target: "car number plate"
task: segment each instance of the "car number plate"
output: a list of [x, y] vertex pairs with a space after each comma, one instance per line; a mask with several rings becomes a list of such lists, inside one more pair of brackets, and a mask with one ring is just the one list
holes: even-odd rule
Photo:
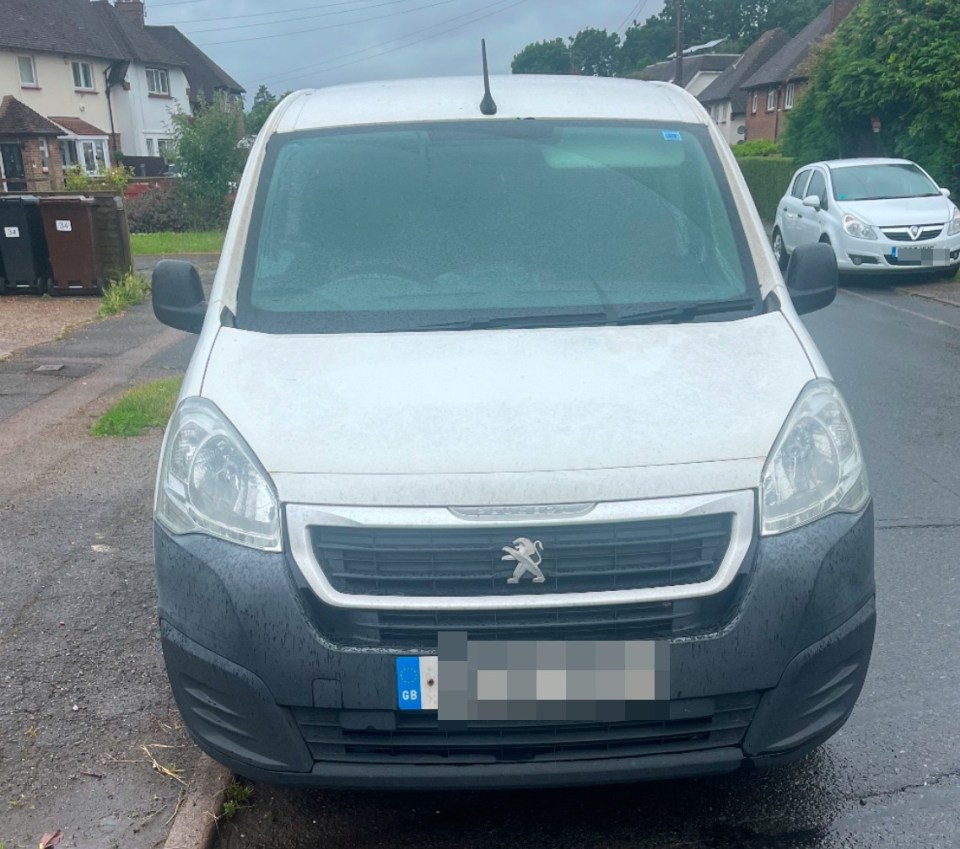
[[[441, 633], [436, 656], [395, 657], [397, 704], [400, 711], [439, 711], [439, 719], [535, 719], [558, 715], [569, 704], [581, 719], [610, 714], [611, 705], [622, 705], [636, 713], [638, 706], [665, 703], [669, 698], [669, 643], [642, 641], [469, 641], [463, 633]], [[442, 672], [444, 690], [440, 690]]]
[[929, 247], [900, 247], [894, 246], [891, 255], [901, 263], [916, 263], [922, 265], [940, 265], [947, 264], [950, 260], [950, 253], [948, 249]]

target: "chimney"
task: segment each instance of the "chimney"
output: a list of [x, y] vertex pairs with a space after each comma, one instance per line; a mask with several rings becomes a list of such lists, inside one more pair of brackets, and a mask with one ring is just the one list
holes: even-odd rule
[[[835, 31], [840, 24], [852, 11], [857, 4], [859, 0], [833, 0], [832, 5], [831, 32]], [[119, 6], [121, 0], [117, 0]]]
[[122, 14], [126, 19], [136, 22], [138, 26], [143, 27], [145, 23], [145, 12], [143, 0], [115, 0], [115, 6], [118, 12]]

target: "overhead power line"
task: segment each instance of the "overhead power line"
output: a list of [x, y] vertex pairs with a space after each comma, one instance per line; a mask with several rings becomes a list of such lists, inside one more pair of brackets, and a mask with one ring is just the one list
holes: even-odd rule
[[624, 19], [616, 30], [619, 34], [623, 35], [633, 22], [638, 19], [646, 7], [649, 0], [639, 0], [632, 10]]
[[264, 40], [274, 38], [300, 35], [367, 23], [379, 21], [456, 2], [462, 2], [462, 0], [437, 0], [435, 2], [420, 6], [399, 11], [351, 21], [304, 29], [300, 29], [294, 32], [286, 32], [260, 35], [237, 39], [231, 39], [213, 42], [197, 42], [198, 46], [205, 47]]
[[[483, 7], [392, 39], [358, 50], [332, 57], [324, 62], [299, 67], [275, 74], [250, 83], [251, 86], [259, 83], [275, 85], [279, 82], [309, 72], [324, 73], [377, 58], [438, 38], [526, 3], [529, 0], [514, 0], [505, 5], [503, 0], [498, 0]], [[400, 41], [404, 41], [466, 17], [470, 19], [430, 34], [370, 55], [352, 58]], [[342, 58], [350, 61], [339, 62]]]
[[[371, 3], [366, 0], [368, 5], [334, 11], [320, 12], [308, 15], [271, 21], [264, 21], [226, 26], [219, 26], [202, 29], [185, 28], [185, 32], [193, 35], [208, 32], [217, 32], [256, 27], [263, 27], [286, 24], [326, 17], [352, 14], [378, 8], [397, 5], [403, 3], [417, 2], [414, 0], [383, 0], [383, 2]], [[267, 13], [256, 13], [250, 16], [278, 15], [278, 11]], [[203, 19], [203, 22], [209, 23], [215, 19]], [[178, 22], [176, 26], [181, 26], [184, 22]], [[301, 6], [301, 10], [310, 8]], [[249, 16], [233, 16], [239, 18]], [[297, 10], [287, 10], [288, 13]], [[416, 11], [416, 9], [411, 9], [407, 11]], [[396, 14], [402, 14], [402, 11]], [[353, 21], [357, 23], [362, 21]]]

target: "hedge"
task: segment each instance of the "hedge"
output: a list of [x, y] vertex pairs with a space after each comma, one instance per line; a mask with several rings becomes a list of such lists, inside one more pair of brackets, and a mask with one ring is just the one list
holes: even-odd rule
[[772, 222], [775, 217], [778, 203], [786, 192], [795, 169], [795, 160], [787, 157], [749, 157], [738, 159], [738, 163], [749, 187], [761, 218], [766, 222]]

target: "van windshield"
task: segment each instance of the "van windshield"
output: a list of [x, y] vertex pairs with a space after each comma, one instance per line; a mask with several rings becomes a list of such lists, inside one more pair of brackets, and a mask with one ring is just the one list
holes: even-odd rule
[[741, 225], [706, 128], [683, 124], [554, 122], [527, 120], [418, 124], [277, 135], [270, 141], [254, 208], [238, 294], [237, 327], [267, 332], [343, 333], [729, 320], [758, 312], [761, 297]]

